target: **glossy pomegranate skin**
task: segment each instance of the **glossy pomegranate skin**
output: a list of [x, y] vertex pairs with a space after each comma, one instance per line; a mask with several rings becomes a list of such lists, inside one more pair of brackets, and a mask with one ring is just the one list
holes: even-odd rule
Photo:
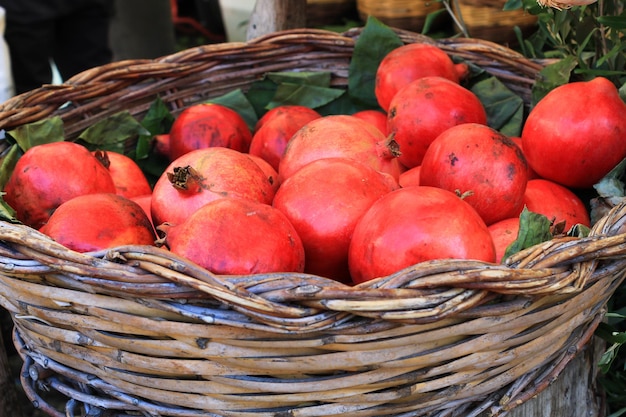
[[26, 151], [18, 161], [14, 170], [7, 182], [4, 189], [5, 194], [4, 199], [16, 212], [16, 217], [25, 224], [37, 229], [44, 225], [58, 206], [76, 196], [93, 193], [115, 193], [116, 189], [112, 178], [109, 172], [87, 148], [72, 142], [54, 142], [33, 147]]
[[152, 218], [156, 226], [166, 222], [174, 224], [180, 224], [194, 212], [208, 202], [225, 197], [236, 197], [271, 204], [275, 193], [273, 184], [263, 170], [248, 155], [229, 148], [219, 147], [210, 147], [189, 152], [170, 163], [153, 188], [151, 206]]
[[169, 133], [169, 156], [171, 161], [191, 151], [211, 147], [225, 147], [244, 152], [248, 151], [252, 138], [252, 134], [245, 121], [236, 111], [219, 104], [204, 103], [191, 106], [182, 111], [180, 115], [175, 120]]
[[350, 282], [348, 263], [348, 248], [355, 225], [368, 208], [377, 200], [399, 186], [389, 174], [381, 174], [369, 166], [348, 158], [327, 158], [314, 161], [304, 167], [285, 180], [274, 197], [273, 205], [285, 214], [297, 231], [303, 242], [306, 254], [305, 272], [334, 279], [346, 283]]
[[411, 186], [392, 191], [375, 202], [356, 225], [349, 250], [349, 267], [353, 281], [358, 284], [379, 277], [383, 277], [420, 262], [437, 259], [472, 259], [490, 262], [495, 262], [495, 249], [493, 241], [485, 223], [472, 207], [453, 193], [439, 188], [427, 186]]
[[555, 182], [545, 179], [539, 178], [528, 181], [524, 197], [524, 204], [530, 211], [544, 215], [555, 223], [565, 222], [564, 226], [565, 232], [578, 223], [589, 227], [591, 224], [590, 215], [584, 203], [578, 195], [568, 188]]
[[400, 155], [397, 160], [408, 169], [421, 165], [423, 157], [432, 141], [440, 134], [452, 127], [460, 124], [469, 123], [487, 124], [486, 112], [481, 102], [474, 93], [458, 84], [441, 77], [423, 77], [406, 85], [396, 94], [392, 100], [388, 114], [388, 132], [399, 145]]
[[216, 274], [251, 274], [275, 272], [302, 272], [304, 268], [305, 256], [302, 243], [294, 228], [283, 213], [269, 205], [244, 199], [226, 197], [208, 203], [199, 209], [184, 222], [173, 227], [166, 223], [159, 226], [159, 230], [165, 233], [164, 242], [172, 252], [184, 257]]
[[311, 121], [296, 132], [288, 144], [279, 165], [279, 178], [281, 182], [307, 164], [318, 159], [334, 157], [348, 157], [366, 164], [378, 171], [392, 175], [397, 180], [401, 170], [394, 147], [395, 143], [390, 142], [384, 134], [374, 126], [367, 122], [353, 116], [345, 115], [330, 115]]
[[573, 82], [559, 86], [551, 91], [532, 108], [524, 125], [521, 136], [523, 149], [531, 168], [542, 178], [550, 180], [571, 188], [587, 188], [595, 184], [626, 156], [626, 106], [614, 84], [604, 77], [597, 77], [589, 81]]
[[280, 161], [288, 142], [297, 131], [306, 124], [311, 121], [321, 117], [319, 113], [312, 109], [302, 106], [283, 106], [272, 109], [271, 113], [267, 113], [258, 123], [259, 127], [254, 133], [250, 146], [249, 153], [256, 156], [260, 157], [266, 161], [276, 170], [278, 170]]
[[126, 155], [111, 151], [93, 151], [94, 154], [107, 168], [112, 177], [118, 194], [131, 199], [135, 197], [151, 193], [152, 190], [149, 181], [138, 164], [133, 159]]
[[456, 83], [467, 76], [469, 72], [467, 64], [463, 63], [456, 64], [442, 49], [434, 45], [423, 43], [412, 43], [398, 47], [387, 54], [380, 64], [376, 72], [375, 93], [379, 104], [383, 110], [388, 111], [393, 98], [402, 87], [417, 79], [428, 76], [437, 76], [445, 78]]
[[430, 145], [423, 158], [420, 173], [420, 184], [438, 187], [465, 195], [464, 200], [474, 207], [488, 225], [508, 217], [515, 217], [523, 207], [524, 194], [528, 180], [528, 165], [521, 149], [507, 136], [485, 125], [473, 123], [467, 123], [451, 127], [438, 136]]
[[76, 197], [60, 205], [40, 231], [72, 250], [83, 252], [102, 250], [124, 245], [154, 245], [156, 237], [152, 224], [141, 206], [132, 200], [117, 194], [109, 193], [95, 193]]

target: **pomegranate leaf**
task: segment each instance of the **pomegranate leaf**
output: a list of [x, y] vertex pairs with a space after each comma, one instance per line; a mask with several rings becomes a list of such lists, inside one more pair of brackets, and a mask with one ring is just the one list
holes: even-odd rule
[[398, 36], [391, 28], [381, 22], [373, 16], [369, 16], [360, 35], [356, 41], [349, 68], [349, 73], [348, 88], [349, 94], [356, 102], [372, 108], [379, 108], [374, 92], [376, 72], [380, 63], [386, 54], [404, 44]]
[[305, 84], [301, 85], [290, 83], [283, 83], [278, 86], [273, 100], [267, 105], [269, 109], [285, 104], [292, 103], [292, 104], [299, 103], [313, 109], [326, 105], [346, 92], [339, 89], [315, 86]]
[[139, 135], [148, 135], [151, 133], [145, 128], [131, 115], [129, 111], [121, 111], [93, 124], [85, 130], [79, 135], [78, 140], [83, 142], [89, 149], [93, 150], [97, 149], [115, 151], [113, 152], [124, 153], [127, 141], [135, 138]]
[[0, 156], [0, 189], [4, 189], [4, 187], [11, 174], [13, 171], [17, 161], [23, 153], [17, 144], [11, 144], [8, 148], [4, 150]]
[[532, 101], [531, 105], [533, 106], [540, 100], [550, 91], [556, 87], [569, 82], [572, 72], [578, 63], [575, 57], [571, 56], [567, 56], [561, 60], [547, 66], [540, 71], [540, 75], [536, 81], [532, 89]]
[[62, 119], [58, 116], [53, 117], [22, 125], [5, 133], [8, 139], [14, 141], [23, 152], [34, 146], [47, 143], [64, 141], [64, 129]]
[[481, 101], [487, 113], [488, 125], [508, 136], [519, 136], [523, 125], [524, 109], [524, 103], [522, 98], [516, 94], [495, 77], [491, 76], [476, 82], [471, 86], [471, 90]]
[[540, 243], [551, 240], [553, 236], [551, 230], [552, 222], [544, 215], [532, 212], [525, 207], [520, 215], [520, 225], [518, 235], [516, 239], [506, 249], [503, 259], [507, 259], [511, 255]]
[[207, 101], [209, 103], [220, 104], [233, 110], [239, 114], [245, 121], [247, 125], [252, 131], [258, 119], [256, 112], [253, 106], [241, 89], [235, 89], [235, 90], [220, 96], [211, 99]]
[[0, 199], [0, 220], [7, 221], [13, 223], [20, 223], [20, 221], [15, 217], [16, 212], [1, 198]]
[[624, 182], [626, 174], [626, 159], [624, 159], [619, 163], [597, 183], [593, 187], [599, 196], [590, 200], [590, 217], [593, 224], [605, 215], [613, 207], [618, 204], [626, 198], [626, 187]]
[[161, 99], [158, 96], [153, 102], [141, 121], [141, 125], [146, 128], [149, 134], [139, 135], [137, 143], [134, 152], [130, 152], [128, 155], [136, 160], [140, 160], [148, 158], [150, 153], [152, 139], [155, 135], [169, 132], [175, 118]]

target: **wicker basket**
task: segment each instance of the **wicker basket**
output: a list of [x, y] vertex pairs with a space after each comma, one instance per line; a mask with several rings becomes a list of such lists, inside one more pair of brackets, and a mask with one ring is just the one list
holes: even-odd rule
[[[510, 257], [506, 266], [470, 261], [436, 261], [419, 264], [382, 279], [351, 287], [320, 277], [301, 274], [273, 274], [253, 276], [216, 276], [165, 250], [141, 245], [89, 254], [71, 252], [28, 227], [0, 222], [0, 304], [11, 312], [15, 326], [14, 341], [25, 361], [21, 380], [30, 398], [51, 415], [120, 415], [276, 417], [281, 416], [476, 416], [486, 409], [498, 416], [544, 389], [587, 342], [603, 317], [605, 302], [621, 282], [626, 271], [624, 226], [626, 206], [616, 206], [594, 226], [590, 237], [578, 239], [559, 238]], [[7, 129], [53, 115], [62, 117], [69, 140], [93, 123], [122, 109], [141, 116], [158, 94], [175, 114], [190, 104], [250, 84], [268, 71], [332, 71], [334, 85], [346, 86], [349, 60], [360, 28], [343, 34], [314, 30], [295, 30], [276, 33], [245, 44], [216, 44], [191, 49], [158, 60], [119, 62], [89, 70], [58, 86], [44, 86], [0, 105], [0, 127]], [[444, 49], [479, 65], [525, 96], [542, 66], [494, 43], [473, 39], [444, 39], [435, 43]], [[69, 399], [60, 411], [41, 395], [53, 389]], [[404, 42], [435, 42], [417, 34], [398, 31]]]
[[521, 9], [505, 11], [503, 9], [505, 0], [460, 0], [458, 3], [458, 10], [454, 9], [455, 13], [459, 13], [462, 17], [470, 36], [477, 38], [489, 40], [503, 44], [517, 44], [517, 37], [513, 28], [517, 26], [525, 37], [537, 29], [537, 21], [538, 17], [527, 12]]
[[365, 21], [368, 16], [372, 16], [384, 23], [390, 26], [416, 32], [421, 32], [428, 14], [439, 10], [443, 7], [442, 3], [436, 0], [357, 0], [357, 8], [360, 18]]

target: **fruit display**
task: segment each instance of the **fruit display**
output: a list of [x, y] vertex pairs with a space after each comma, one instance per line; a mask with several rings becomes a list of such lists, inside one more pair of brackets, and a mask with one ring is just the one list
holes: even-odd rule
[[[0, 166], [4, 194], [0, 210], [0, 304], [15, 312], [16, 340], [27, 361], [25, 366], [66, 396], [80, 395], [79, 408], [103, 407], [131, 415], [332, 415], [374, 417], [398, 415], [478, 415], [487, 410], [505, 413], [542, 391], [589, 341], [603, 317], [603, 306], [623, 278], [623, 203], [618, 191], [626, 159], [596, 143], [594, 152], [611, 152], [611, 164], [573, 158], [587, 153], [571, 135], [543, 144], [550, 127], [526, 124], [549, 96], [524, 85], [526, 75], [539, 83], [540, 64], [489, 44], [465, 49], [470, 40], [429, 41], [428, 54], [448, 56], [446, 73], [412, 74], [390, 97], [386, 111], [376, 95], [376, 73], [382, 61], [404, 43], [421, 43], [421, 36], [395, 31], [372, 20], [364, 28], [340, 35], [324, 31], [293, 30], [244, 44], [201, 47], [145, 66], [147, 86], [130, 86], [134, 94], [117, 93], [94, 98], [104, 85], [118, 87], [104, 71], [90, 73], [89, 101], [79, 99], [80, 80], [56, 90], [73, 100], [57, 114], [5, 130], [10, 147]], [[20, 166], [35, 150], [66, 142], [87, 152], [106, 186], [40, 206], [37, 193], [28, 195], [29, 207], [47, 207], [43, 214], [27, 217], [10, 196], [60, 177], [55, 194], [71, 183], [65, 176], [87, 177], [88, 169], [66, 170], [60, 160], [44, 175], [27, 175], [11, 188], [12, 178], [36, 170]], [[568, 116], [622, 129], [619, 103], [613, 103], [611, 117], [601, 122], [599, 113], [579, 110], [589, 105], [581, 94], [570, 94], [551, 125]], [[580, 163], [599, 165], [593, 184], [569, 185], [562, 174], [577, 175]], [[550, 160], [570, 164], [558, 177], [543, 166]], [[590, 85], [607, 97], [615, 97], [604, 81]], [[22, 373], [32, 397], [43, 383], [29, 383], [32, 373]], [[211, 65], [196, 65], [195, 58], [209, 51]], [[121, 177], [122, 155], [135, 162]], [[492, 49], [494, 53], [484, 61], [472, 55]], [[517, 71], [508, 79], [505, 68], [513, 60]], [[488, 66], [503, 51], [502, 65]], [[108, 99], [94, 122], [95, 107]], [[204, 113], [220, 112], [217, 123]], [[600, 140], [613, 140], [608, 128]], [[135, 185], [144, 184], [130, 195], [123, 195]]]
[[[513, 231], [537, 225], [519, 223], [523, 209], [545, 216], [550, 222], [552, 235], [565, 234], [575, 226], [588, 228], [592, 226], [590, 207], [575, 192], [593, 186], [626, 156], [626, 107], [613, 83], [602, 77], [558, 86], [535, 104], [517, 128], [519, 135], [507, 134], [493, 125], [489, 97], [472, 92], [472, 75], [466, 62], [454, 62], [441, 48], [427, 44], [410, 44], [391, 49], [379, 63], [371, 93], [379, 104], [345, 113], [321, 112], [302, 103], [286, 103], [267, 108], [252, 121], [235, 107], [213, 102], [193, 104], [171, 120], [170, 126], [150, 136], [151, 153], [166, 161], [151, 183], [138, 162], [126, 154], [64, 141], [35, 146], [24, 152], [4, 188], [4, 199], [14, 210], [17, 219], [75, 250], [90, 251], [122, 244], [151, 244], [167, 249], [221, 275], [300, 271], [352, 285], [382, 277], [427, 260], [451, 258], [503, 262], [503, 232], [509, 245], [514, 241]], [[138, 206], [111, 195], [141, 199], [148, 222], [138, 214]], [[112, 214], [126, 211], [138, 223], [127, 225]], [[129, 238], [93, 240], [88, 234], [119, 234]], [[52, 174], [60, 154], [73, 163]], [[107, 209], [113, 225], [127, 229], [103, 231]], [[499, 236], [495, 240], [489, 231], [493, 225]], [[140, 226], [142, 233], [125, 232]], [[116, 200], [119, 206], [106, 209]]]

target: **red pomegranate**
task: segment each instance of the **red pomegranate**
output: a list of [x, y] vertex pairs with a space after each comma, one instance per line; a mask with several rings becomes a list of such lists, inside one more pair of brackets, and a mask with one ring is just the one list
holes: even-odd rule
[[157, 228], [166, 235], [159, 243], [163, 243], [174, 253], [184, 257], [217, 274], [251, 274], [277, 272], [303, 272], [305, 257], [302, 243], [296, 231], [283, 213], [269, 205], [244, 199], [226, 197], [208, 203], [196, 211], [185, 221], [175, 226], [164, 223]]
[[379, 277], [386, 276], [417, 263], [429, 260], [454, 258], [480, 260], [493, 263], [496, 257], [494, 243], [485, 223], [475, 210], [466, 202], [450, 191], [428, 186], [411, 186], [393, 191], [377, 200], [361, 218], [355, 227], [349, 250], [349, 265], [352, 278], [356, 284]]
[[348, 249], [353, 231], [357, 222], [372, 204], [382, 196], [399, 187], [393, 178], [386, 174], [382, 174], [370, 167], [358, 161], [346, 158], [326, 158], [311, 162], [286, 179], [279, 189], [273, 201], [273, 206], [283, 212], [294, 226], [304, 245], [306, 256], [305, 272], [327, 277], [346, 283], [350, 282], [348, 263]]
[[458, 83], [469, 74], [469, 69], [466, 63], [454, 63], [450, 57], [440, 48], [435, 45], [424, 43], [412, 43], [398, 47], [387, 54], [381, 62], [376, 72], [375, 93], [379, 104], [385, 111], [389, 110], [391, 101], [397, 92], [407, 84], [417, 79], [428, 76], [439, 76]]
[[431, 76], [418, 79], [401, 88], [391, 101], [388, 116], [388, 132], [399, 145], [400, 154], [398, 158], [400, 163], [409, 168], [421, 165], [423, 157], [430, 144], [439, 135], [449, 128], [464, 123], [476, 123], [485, 125], [487, 121], [486, 112], [480, 100], [473, 92], [454, 82], [444, 78]]
[[131, 158], [123, 154], [111, 151], [94, 151], [93, 153], [109, 171], [112, 177], [118, 194], [128, 198], [132, 198], [141, 195], [150, 194], [152, 190], [149, 182], [138, 164]]
[[347, 115], [330, 115], [311, 121], [297, 131], [289, 142], [281, 159], [278, 172], [281, 182], [299, 169], [311, 162], [318, 159], [334, 157], [346, 157], [357, 160], [366, 164], [378, 171], [390, 174], [397, 180], [400, 173], [400, 167], [397, 157], [397, 152], [395, 141], [387, 139], [383, 133], [370, 123], [356, 117]]
[[111, 193], [99, 193], [78, 196], [65, 202], [58, 207], [40, 231], [70, 249], [80, 252], [85, 252], [101, 250], [123, 245], [153, 245], [156, 238], [152, 225], [144, 211], [137, 203], [123, 196]]
[[173, 160], [193, 150], [209, 147], [227, 147], [238, 151], [247, 152], [252, 138], [252, 134], [245, 121], [236, 111], [219, 104], [203, 103], [190, 106], [181, 112], [172, 125], [169, 135], [169, 158]]
[[546, 95], [532, 108], [524, 125], [521, 136], [524, 152], [532, 169], [542, 178], [550, 180], [571, 188], [586, 188], [592, 186], [601, 179], [626, 156], [626, 104], [620, 96], [619, 91], [613, 83], [604, 77], [597, 77], [592, 80], [568, 83], [555, 88]]
[[5, 194], [4, 199], [16, 212], [16, 217], [25, 224], [34, 228], [38, 229], [45, 224], [50, 216], [62, 203], [80, 195], [94, 193], [115, 193], [116, 189], [112, 178], [109, 172], [87, 148], [72, 142], [56, 142], [35, 146], [27, 150], [19, 159], [12, 174], [6, 184], [4, 190]]
[[225, 197], [238, 197], [260, 202], [267, 204], [271, 204], [275, 192], [272, 184], [263, 170], [246, 154], [225, 147], [210, 147], [189, 152], [170, 163], [153, 188], [151, 207], [152, 217], [155, 225], [167, 222], [174, 224], [180, 224], [195, 211], [208, 202]]
[[279, 170], [279, 163], [288, 142], [296, 132], [296, 131], [309, 122], [321, 117], [319, 113], [312, 109], [302, 106], [291, 105], [277, 107], [273, 109], [262, 118], [258, 122], [259, 127], [255, 132], [252, 138], [249, 151], [250, 154], [260, 157], [268, 162], [275, 170]]

